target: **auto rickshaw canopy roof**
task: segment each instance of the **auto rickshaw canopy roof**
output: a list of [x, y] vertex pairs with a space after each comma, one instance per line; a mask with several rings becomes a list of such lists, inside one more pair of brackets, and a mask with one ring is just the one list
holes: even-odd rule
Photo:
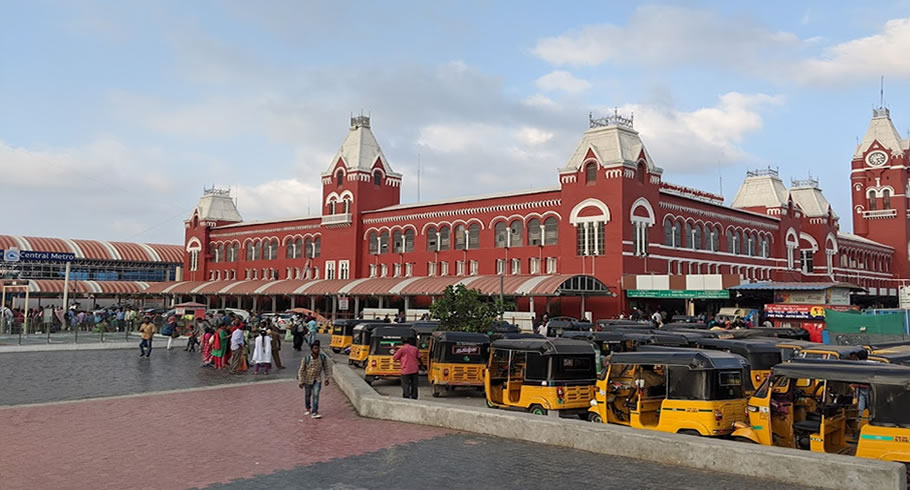
[[875, 357], [886, 359], [889, 363], [901, 365], [910, 366], [910, 352], [885, 352], [879, 353], [870, 354], [870, 358]]
[[760, 340], [703, 338], [696, 341], [699, 346], [707, 347], [717, 349], [727, 349], [737, 354], [741, 352], [750, 354], [765, 353], [778, 353], [781, 351], [773, 341], [764, 341]]
[[365, 330], [372, 330], [376, 328], [381, 326], [388, 325], [387, 323], [377, 322], [362, 322], [355, 325], [354, 330], [355, 332]]
[[439, 322], [429, 322], [426, 321], [422, 322], [417, 322], [410, 325], [418, 335], [423, 335], [430, 334], [435, 331], [439, 328], [440, 324]]
[[416, 338], [416, 333], [410, 325], [405, 326], [400, 325], [393, 326], [381, 326], [374, 329], [372, 333], [372, 339], [382, 338], [397, 337], [405, 339], [410, 338]]
[[684, 366], [690, 369], [743, 369], [747, 364], [746, 360], [738, 355], [720, 351], [707, 351], [692, 349], [684, 349], [676, 350], [669, 349], [657, 351], [646, 351], [615, 353], [610, 359], [610, 364], [636, 364], [657, 365]]
[[906, 366], [869, 361], [829, 360], [797, 359], [777, 365], [772, 368], [772, 376], [780, 375], [792, 378], [824, 379], [852, 383], [895, 385], [910, 389], [910, 367]]
[[867, 352], [864, 346], [858, 345], [832, 345], [828, 344], [814, 343], [802, 347], [802, 350], [815, 350], [833, 352], [837, 353], [841, 357], [845, 357], [851, 354], [856, 354], [865, 356]]
[[547, 339], [549, 338], [528, 338], [510, 339], [506, 338], [497, 340], [492, 343], [493, 349], [503, 349], [536, 352], [542, 355], [583, 354], [594, 354], [594, 350], [589, 342], [582, 340], [559, 338]]
[[451, 331], [437, 331], [432, 334], [436, 342], [484, 344], [489, 344], [490, 340], [488, 336], [481, 333]]

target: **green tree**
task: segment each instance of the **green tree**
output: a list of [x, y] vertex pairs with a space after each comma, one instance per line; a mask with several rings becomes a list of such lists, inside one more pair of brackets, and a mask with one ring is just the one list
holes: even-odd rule
[[440, 330], [487, 333], [492, 323], [505, 309], [505, 305], [497, 298], [493, 301], [484, 301], [483, 295], [477, 290], [466, 288], [462, 283], [455, 286], [448, 286], [441, 297], [430, 306], [430, 315], [440, 321]]

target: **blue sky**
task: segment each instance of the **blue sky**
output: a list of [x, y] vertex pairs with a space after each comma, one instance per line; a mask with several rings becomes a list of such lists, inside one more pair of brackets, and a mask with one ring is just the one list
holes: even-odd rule
[[885, 75], [885, 99], [902, 137], [910, 126], [910, 1], [833, 5], [825, 2], [699, 3], [568, 2], [282, 2], [17, 2], [0, 0], [0, 161], [7, 203], [16, 200], [15, 212], [5, 213], [4, 233], [181, 243], [183, 223], [205, 185], [232, 186], [245, 219], [307, 215], [319, 205], [319, 177], [346, 133], [349, 113], [363, 111], [373, 115], [373, 128], [393, 168], [405, 174], [403, 201], [416, 201], [416, 159], [422, 162], [421, 200], [557, 185], [555, 169], [565, 164], [585, 128], [588, 111], [635, 113], [635, 124], [666, 181], [717, 191], [722, 175], [724, 195], [730, 200], [748, 168], [779, 166], [783, 179], [816, 176], [849, 231], [848, 168], [857, 138], [863, 135], [878, 99], [879, 75]]

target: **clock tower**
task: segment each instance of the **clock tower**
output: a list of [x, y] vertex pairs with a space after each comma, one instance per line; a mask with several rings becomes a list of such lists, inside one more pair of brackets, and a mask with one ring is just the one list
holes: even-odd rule
[[908, 223], [908, 157], [908, 139], [901, 139], [890, 118], [890, 113], [887, 108], [881, 107], [873, 110], [873, 117], [863, 139], [857, 147], [851, 165], [851, 181], [853, 228], [856, 235], [893, 247], [895, 251], [893, 273], [900, 278], [910, 277], [910, 227]]

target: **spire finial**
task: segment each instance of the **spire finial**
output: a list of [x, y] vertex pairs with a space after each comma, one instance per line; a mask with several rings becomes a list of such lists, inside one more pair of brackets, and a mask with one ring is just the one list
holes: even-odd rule
[[881, 75], [880, 82], [880, 106], [878, 107], [884, 107], [883, 100], [883, 81], [884, 77], [885, 76]]

